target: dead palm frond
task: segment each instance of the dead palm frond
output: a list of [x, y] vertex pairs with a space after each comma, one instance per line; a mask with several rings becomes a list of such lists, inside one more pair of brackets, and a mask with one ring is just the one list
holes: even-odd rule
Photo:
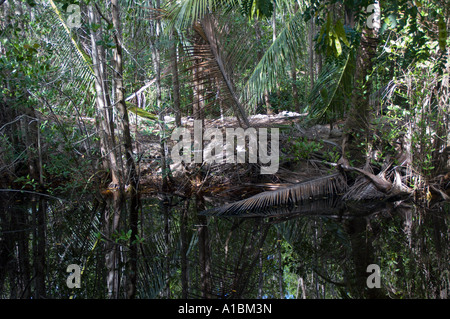
[[194, 33], [191, 39], [191, 44], [184, 45], [183, 52], [184, 56], [181, 57], [181, 64], [184, 65], [182, 72], [184, 76], [192, 77], [186, 82], [191, 84], [196, 96], [194, 99], [193, 104], [199, 103], [197, 112], [203, 112], [208, 108], [219, 103], [222, 106], [229, 106], [240, 122], [247, 127], [250, 126], [244, 108], [239, 99], [233, 76], [234, 72], [231, 66], [236, 65], [234, 52], [226, 50], [224, 44], [227, 42], [224, 36], [224, 25], [220, 26], [216, 18], [213, 14], [205, 14], [200, 21], [193, 24]]
[[201, 21], [201, 26], [212, 53], [214, 57], [214, 61], [217, 65], [218, 70], [220, 71], [219, 76], [216, 77], [219, 81], [223, 83], [225, 93], [235, 110], [236, 115], [244, 122], [248, 128], [250, 125], [243, 106], [241, 104], [237, 95], [230, 71], [227, 67], [227, 64], [230, 65], [223, 54], [221, 54], [221, 46], [220, 33], [217, 32], [215, 26], [216, 22], [213, 15], [209, 14], [204, 17]]
[[293, 218], [297, 218], [299, 216], [321, 216], [334, 217], [339, 215], [345, 205], [339, 196], [330, 196], [317, 199], [310, 199], [304, 200], [297, 204], [292, 205], [272, 207], [268, 209], [246, 214], [246, 217], [276, 217], [271, 223], [277, 224]]
[[346, 190], [347, 186], [346, 179], [339, 173], [329, 175], [296, 184], [291, 186], [273, 191], [262, 192], [247, 199], [242, 200], [202, 212], [203, 215], [226, 216], [237, 216], [242, 217], [268, 215], [276, 210], [279, 214], [281, 208], [295, 208], [295, 206], [311, 200], [321, 199], [342, 194]]

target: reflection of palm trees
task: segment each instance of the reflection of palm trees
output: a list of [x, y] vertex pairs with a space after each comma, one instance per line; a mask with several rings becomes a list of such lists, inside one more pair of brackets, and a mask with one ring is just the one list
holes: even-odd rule
[[[107, 270], [107, 274], [106, 281], [108, 296], [111, 299], [118, 299], [120, 296], [120, 263], [122, 258], [120, 246], [111, 240], [106, 240], [104, 245], [105, 255], [105, 263]], [[106, 238], [112, 239], [118, 232], [121, 213], [123, 202], [120, 200], [118, 192], [113, 192], [114, 197], [109, 199], [108, 203], [105, 207], [104, 216], [104, 223], [103, 227]]]
[[[208, 273], [210, 277], [207, 286], [202, 281], [200, 289], [204, 295], [205, 291], [208, 298], [216, 298], [237, 299], [255, 295], [258, 279], [257, 265], [261, 255], [261, 251], [266, 239], [270, 225], [258, 219], [252, 221], [248, 220], [244, 221], [235, 220], [231, 222], [224, 220], [217, 220], [210, 222], [208, 228], [210, 233], [214, 231], [208, 243], [210, 248], [209, 254], [210, 259], [208, 264], [201, 263], [204, 258], [199, 252], [200, 267], [207, 266], [207, 269], [200, 269], [200, 272]], [[199, 250], [205, 244], [199, 242]], [[205, 215], [200, 219], [206, 219]], [[217, 233], [219, 226], [221, 231]], [[203, 290], [208, 288], [208, 292]], [[202, 240], [199, 236], [199, 241]]]
[[[351, 167], [347, 165], [330, 163], [338, 167], [339, 172], [305, 181], [271, 191], [266, 191], [255, 195], [249, 198], [218, 207], [213, 208], [203, 212], [201, 214], [219, 216], [238, 216], [242, 217], [279, 215], [283, 212], [282, 208], [289, 213], [295, 211], [296, 207], [300, 207], [306, 203], [310, 206], [317, 199], [340, 197], [346, 201], [362, 201], [372, 199], [384, 199], [404, 197], [411, 194], [413, 190], [403, 184], [399, 173], [396, 167], [390, 170], [390, 163], [376, 175], [359, 168]], [[345, 172], [356, 172], [362, 175], [357, 177], [350, 186]]]
[[[243, 298], [284, 297], [290, 280], [298, 284], [298, 295], [306, 298], [341, 297], [365, 298], [374, 297], [395, 296], [434, 298], [445, 297], [448, 281], [445, 275], [448, 265], [448, 204], [440, 203], [427, 211], [403, 204], [386, 202], [345, 202], [331, 198], [322, 201], [304, 202], [297, 207], [279, 209], [281, 213], [249, 218], [196, 216], [195, 204], [202, 210], [201, 201], [187, 200], [176, 206], [169, 206], [164, 199], [145, 199], [140, 209], [139, 229], [139, 241], [134, 242], [137, 248], [136, 298]], [[130, 203], [111, 197], [107, 203], [61, 203], [42, 198], [33, 202], [26, 198], [20, 203], [15, 201], [19, 198], [2, 196], [0, 200], [0, 220], [2, 233], [0, 243], [0, 284], [1, 298], [38, 298], [42, 297], [67, 298], [71, 296], [78, 298], [132, 297], [129, 289], [132, 278], [132, 239], [118, 236], [130, 230]], [[81, 278], [82, 289], [69, 290], [65, 285], [67, 277], [66, 268], [71, 263], [79, 264], [83, 270]], [[368, 275], [367, 266], [372, 263], [380, 265], [382, 276], [382, 289], [368, 289], [366, 282]]]

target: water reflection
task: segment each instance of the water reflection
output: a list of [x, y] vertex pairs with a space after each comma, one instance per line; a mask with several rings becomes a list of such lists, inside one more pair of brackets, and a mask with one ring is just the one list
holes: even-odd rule
[[[132, 200], [112, 195], [102, 199], [86, 198], [76, 201], [62, 201], [40, 196], [3, 191], [0, 196], [0, 298], [447, 298], [449, 291], [449, 203], [438, 203], [431, 207], [419, 207], [406, 202], [345, 204], [336, 200], [311, 203], [288, 211], [279, 209], [264, 217], [241, 218], [231, 217], [210, 217], [199, 214], [208, 207], [204, 198], [180, 198], [167, 194]], [[66, 284], [69, 274], [66, 270], [69, 264], [79, 264], [82, 270], [80, 289], [69, 289]], [[379, 265], [381, 273], [381, 288], [369, 288], [367, 266], [371, 264]]]

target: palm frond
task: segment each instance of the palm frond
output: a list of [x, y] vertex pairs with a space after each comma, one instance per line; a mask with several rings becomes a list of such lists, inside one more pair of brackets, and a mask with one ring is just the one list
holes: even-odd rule
[[233, 67], [235, 64], [233, 60], [237, 58], [234, 51], [230, 50], [225, 44], [229, 44], [226, 37], [226, 27], [219, 22], [213, 14], [205, 14], [201, 20], [193, 25], [195, 33], [190, 37], [191, 43], [184, 43], [183, 54], [180, 58], [180, 77], [187, 77], [186, 82], [190, 84], [197, 93], [198, 100], [193, 99], [193, 103], [199, 102], [202, 113], [206, 109], [214, 105], [221, 104], [221, 107], [225, 107], [233, 111], [238, 120], [248, 127], [249, 123], [244, 107], [239, 99], [234, 79]]
[[203, 18], [206, 14], [222, 7], [232, 7], [238, 4], [241, 0], [230, 0], [226, 1], [220, 0], [191, 0], [177, 1], [173, 0], [167, 2], [164, 9], [165, 13], [165, 17], [167, 20], [169, 29], [175, 28], [183, 30], [190, 29], [194, 23]]
[[[85, 49], [83, 49], [80, 39], [84, 31], [81, 29], [77, 30], [69, 29], [60, 10], [53, 2], [50, 2], [51, 6], [44, 6], [36, 9], [42, 17], [38, 23], [45, 27], [52, 27], [52, 32], [43, 36], [42, 34], [36, 34], [36, 36], [41, 38], [41, 41], [45, 41], [52, 51], [52, 55], [51, 64], [56, 67], [57, 73], [48, 72], [47, 77], [46, 85], [58, 89], [63, 95], [58, 97], [63, 100], [58, 102], [61, 105], [67, 105], [67, 108], [62, 107], [58, 109], [65, 111], [64, 113], [71, 112], [73, 107], [72, 101], [66, 101], [62, 96], [67, 97], [67, 92], [88, 92], [92, 85], [94, 78], [94, 74], [91, 66], [92, 61]], [[81, 106], [85, 103], [79, 103]]]
[[207, 40], [211, 49], [215, 61], [220, 72], [220, 79], [225, 85], [226, 94], [229, 96], [232, 102], [232, 105], [235, 109], [236, 116], [238, 116], [245, 124], [248, 128], [250, 125], [247, 116], [243, 107], [240, 102], [235, 90], [235, 87], [232, 81], [232, 78], [229, 71], [226, 66], [226, 61], [221, 53], [220, 46], [220, 40], [218, 34], [215, 30], [214, 25], [214, 17], [209, 14], [204, 17], [201, 22], [202, 27]]
[[263, 96], [264, 92], [273, 90], [276, 86], [278, 80], [278, 76], [286, 71], [286, 66], [296, 59], [301, 54], [304, 44], [302, 40], [303, 28], [303, 20], [302, 13], [299, 9], [285, 25], [275, 40], [265, 52], [263, 56], [253, 71], [246, 84], [244, 93], [249, 101], [249, 104], [256, 103], [259, 98]]
[[275, 211], [279, 214], [284, 209], [294, 207], [308, 201], [339, 195], [346, 190], [347, 184], [344, 178], [340, 173], [330, 175], [321, 177], [312, 180], [306, 181], [284, 188], [273, 191], [262, 192], [247, 199], [242, 200], [202, 212], [203, 215], [222, 216], [236, 216], [243, 217], [269, 215]]
[[62, 15], [58, 8], [52, 0], [49, 0], [50, 3], [54, 11], [58, 17], [63, 28], [70, 38], [71, 41], [76, 50], [80, 56], [85, 62], [88, 66], [89, 64], [89, 70], [90, 68], [92, 74], [94, 73], [92, 68], [90, 66], [91, 62], [92, 64], [92, 60], [89, 56], [82, 48], [78, 43], [76, 39], [73, 35], [66, 23], [65, 20]]
[[352, 52], [348, 51], [344, 59], [327, 61], [314, 86], [308, 98], [311, 117], [317, 120], [323, 120], [332, 117], [338, 117], [343, 115], [346, 109], [346, 100], [351, 91], [351, 87], [354, 67], [354, 57]]

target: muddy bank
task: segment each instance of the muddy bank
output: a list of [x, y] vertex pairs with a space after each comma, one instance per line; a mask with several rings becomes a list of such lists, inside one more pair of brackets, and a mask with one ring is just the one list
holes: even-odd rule
[[[266, 115], [262, 114], [250, 116], [249, 120], [252, 128], [279, 128], [279, 163], [278, 170], [273, 174], [261, 174], [261, 163], [249, 163], [248, 156], [244, 164], [234, 164], [223, 161], [219, 163], [192, 163], [187, 165], [178, 163], [170, 163], [170, 182], [171, 190], [178, 194], [205, 193], [218, 194], [223, 192], [226, 196], [243, 197], [255, 193], [280, 187], [325, 174], [330, 168], [320, 164], [321, 160], [331, 160], [322, 154], [333, 153], [337, 159], [340, 155], [340, 148], [342, 133], [339, 123], [334, 125], [332, 130], [329, 125], [318, 125], [308, 126], [304, 120], [306, 115], [290, 112], [285, 112], [275, 115]], [[150, 192], [156, 190], [161, 190], [162, 178], [161, 162], [163, 158], [161, 151], [161, 140], [159, 136], [159, 131], [152, 134], [146, 132], [147, 123], [131, 121], [134, 125], [131, 131], [136, 132], [134, 143], [139, 172], [141, 188], [144, 192]], [[226, 128], [238, 128], [239, 124], [234, 117], [212, 120], [204, 119], [202, 129], [217, 128], [222, 131], [225, 138]], [[307, 150], [307, 157], [303, 158], [292, 152], [292, 144], [298, 140], [321, 146], [318, 152]], [[171, 140], [170, 135], [175, 126], [171, 117], [165, 118], [168, 129], [166, 134], [167, 148], [166, 155], [170, 153], [177, 140]], [[187, 128], [194, 138], [194, 118], [182, 118], [182, 127]]]

